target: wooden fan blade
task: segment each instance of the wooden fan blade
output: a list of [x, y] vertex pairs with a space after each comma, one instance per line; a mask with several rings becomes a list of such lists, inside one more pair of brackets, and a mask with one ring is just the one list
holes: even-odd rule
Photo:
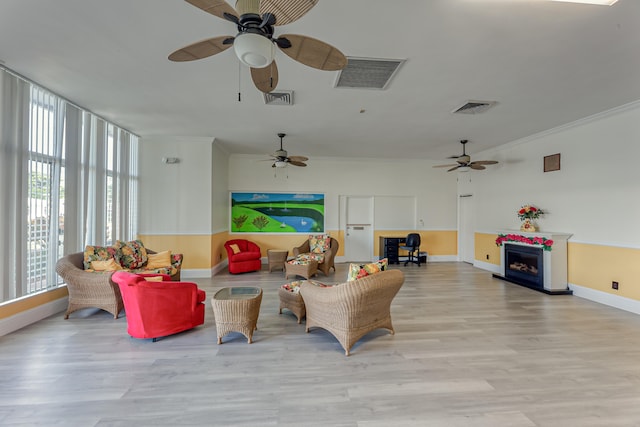
[[179, 62], [196, 60], [208, 57], [219, 53], [227, 49], [232, 46], [232, 43], [223, 43], [229, 39], [233, 40], [233, 36], [221, 36], [200, 41], [182, 48], [170, 54], [168, 58], [169, 60]]
[[305, 167], [308, 166], [304, 163], [300, 161], [295, 161], [290, 159], [288, 163], [295, 166]]
[[291, 34], [280, 36], [280, 39], [286, 39], [290, 41], [292, 47], [286, 48], [280, 48], [284, 53], [293, 59], [307, 66], [321, 70], [330, 71], [335, 71], [343, 69], [347, 64], [347, 58], [336, 48], [322, 41], [306, 36]]
[[478, 170], [484, 170], [487, 168], [484, 166], [480, 165], [476, 163], [473, 163], [468, 165], [471, 169]]
[[317, 4], [319, 0], [261, 0], [260, 7], [260, 14], [270, 13], [276, 16], [275, 26], [286, 25], [299, 19], [303, 16]]
[[453, 171], [459, 168], [460, 166], [461, 165], [456, 165], [458, 166], [452, 167], [452, 168], [447, 170], [447, 172]]
[[230, 15], [236, 16], [237, 14], [236, 10], [224, 0], [184, 0], [186, 1], [194, 6], [199, 8], [202, 10], [220, 18], [226, 20], [228, 19], [224, 16], [224, 12]]
[[472, 165], [489, 165], [496, 164], [499, 162], [497, 161], [490, 160], [488, 161], [475, 161], [470, 164]]
[[457, 164], [449, 164], [445, 165], [436, 165], [432, 167], [437, 168], [451, 167], [456, 166], [456, 167], [460, 165]]
[[289, 158], [291, 161], [304, 162], [309, 160], [310, 159], [304, 156], [289, 156]]
[[251, 74], [253, 82], [257, 89], [264, 93], [268, 93], [274, 90], [278, 83], [278, 71], [277, 66], [274, 60], [269, 66], [262, 68], [251, 68]]

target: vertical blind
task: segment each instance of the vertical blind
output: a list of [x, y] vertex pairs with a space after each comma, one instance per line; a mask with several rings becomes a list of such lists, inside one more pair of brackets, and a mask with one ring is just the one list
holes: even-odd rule
[[6, 69], [0, 69], [0, 237], [0, 303], [59, 286], [60, 280], [55, 273], [55, 263], [65, 253], [81, 251], [86, 244], [110, 245], [117, 240], [129, 240], [135, 238], [137, 231], [137, 163], [138, 137], [68, 102], [60, 97]]

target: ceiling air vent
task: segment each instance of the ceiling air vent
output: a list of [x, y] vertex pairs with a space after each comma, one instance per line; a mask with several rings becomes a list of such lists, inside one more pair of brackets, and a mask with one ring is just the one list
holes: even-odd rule
[[482, 113], [498, 103], [495, 101], [480, 101], [474, 100], [476, 101], [469, 100], [465, 104], [458, 108], [453, 111], [453, 113], [468, 114], [477, 114]]
[[278, 91], [274, 91], [269, 93], [263, 93], [264, 102], [268, 105], [293, 105], [293, 91], [289, 90], [287, 91], [282, 90]]
[[388, 59], [362, 58], [348, 57], [348, 63], [346, 67], [341, 70], [336, 81], [335, 87], [342, 88], [386, 89], [391, 79], [406, 60]]

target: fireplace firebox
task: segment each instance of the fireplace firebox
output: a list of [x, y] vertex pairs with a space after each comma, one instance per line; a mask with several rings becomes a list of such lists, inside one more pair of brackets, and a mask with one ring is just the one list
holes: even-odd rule
[[504, 248], [505, 264], [505, 277], [509, 280], [520, 284], [538, 289], [544, 289], [544, 272], [543, 249], [539, 247], [510, 244], [506, 243]]

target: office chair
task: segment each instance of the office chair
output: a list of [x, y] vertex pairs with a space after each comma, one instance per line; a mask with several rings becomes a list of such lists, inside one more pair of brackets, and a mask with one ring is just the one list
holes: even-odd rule
[[421, 241], [420, 235], [417, 233], [410, 233], [407, 237], [404, 245], [399, 247], [399, 248], [408, 252], [408, 258], [403, 266], [407, 266], [408, 263], [416, 263], [420, 267], [420, 256], [419, 252]]

